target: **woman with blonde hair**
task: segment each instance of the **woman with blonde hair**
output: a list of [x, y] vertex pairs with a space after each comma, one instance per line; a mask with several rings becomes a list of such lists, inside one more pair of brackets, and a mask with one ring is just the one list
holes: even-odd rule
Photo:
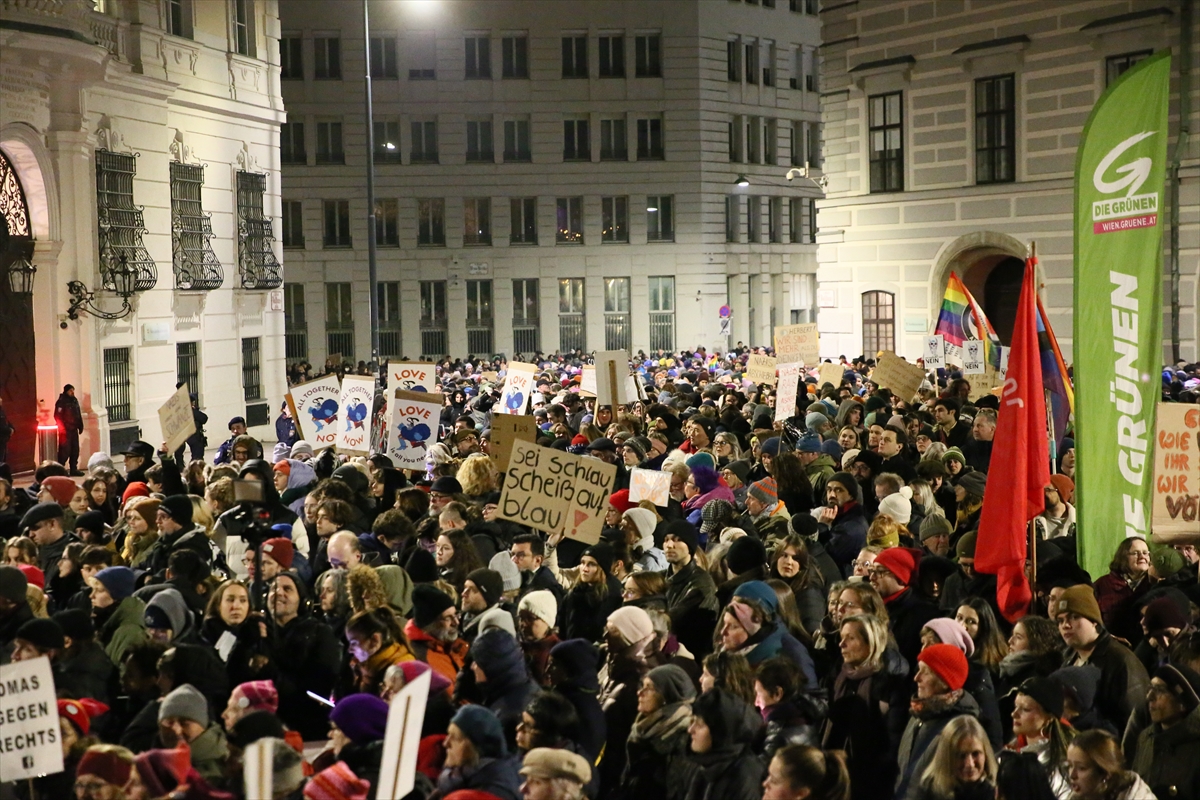
[[497, 490], [498, 476], [494, 463], [490, 457], [482, 453], [475, 453], [468, 456], [457, 469], [456, 477], [462, 487], [464, 496], [473, 500], [481, 500], [486, 495]]
[[995, 795], [995, 782], [997, 770], [997, 761], [986, 734], [976, 718], [966, 715], [954, 718], [947, 724], [938, 738], [936, 748], [916, 787], [909, 794], [909, 800], [991, 800]]
[[156, 516], [161, 501], [147, 497], [132, 497], [126, 504], [122, 514], [126, 524], [126, 534], [121, 557], [132, 567], [140, 567], [151, 546], [157, 541], [159, 534], [157, 527]]
[[1067, 766], [1072, 800], [1152, 800], [1156, 795], [1138, 774], [1125, 768], [1123, 755], [1119, 744], [1111, 734], [1098, 728], [1080, 733], [1070, 744], [1067, 751]]
[[861, 550], [852, 565], [853, 569], [852, 574], [855, 577], [863, 578], [864, 580], [868, 577], [870, 565], [874, 562], [875, 558], [885, 549], [879, 545], [869, 545]]
[[891, 547], [897, 547], [901, 545], [900, 537], [902, 532], [907, 535], [907, 530], [888, 514], [880, 513], [872, 521], [867, 531], [867, 540], [868, 546], [875, 546], [885, 549]]
[[188, 496], [191, 502], [193, 511], [192, 518], [194, 526], [201, 528], [205, 533], [205, 535], [211, 539], [213, 528], [216, 520], [207, 501], [203, 497], [193, 494]]

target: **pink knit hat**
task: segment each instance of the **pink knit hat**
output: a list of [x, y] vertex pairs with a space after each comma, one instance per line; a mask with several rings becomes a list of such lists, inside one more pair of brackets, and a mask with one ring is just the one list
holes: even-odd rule
[[234, 694], [238, 696], [238, 707], [254, 711], [267, 711], [273, 714], [277, 712], [279, 703], [277, 691], [272, 680], [246, 682], [238, 685], [234, 690]]
[[371, 782], [358, 778], [344, 762], [340, 761], [312, 777], [304, 789], [303, 796], [309, 800], [366, 800]]

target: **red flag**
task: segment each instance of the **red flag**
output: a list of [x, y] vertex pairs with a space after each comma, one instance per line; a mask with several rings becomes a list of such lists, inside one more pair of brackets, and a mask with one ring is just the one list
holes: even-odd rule
[[1037, 328], [1036, 258], [1029, 258], [1026, 265], [996, 429], [976, 548], [975, 571], [997, 575], [997, 601], [1003, 616], [1012, 623], [1026, 614], [1032, 595], [1025, 573], [1028, 521], [1044, 510], [1044, 487], [1049, 483], [1047, 419]]

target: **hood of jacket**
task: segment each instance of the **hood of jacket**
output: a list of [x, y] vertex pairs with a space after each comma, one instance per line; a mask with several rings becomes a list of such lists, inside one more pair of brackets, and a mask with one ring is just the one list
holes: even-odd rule
[[493, 698], [502, 696], [513, 689], [526, 684], [530, 681], [523, 652], [517, 641], [507, 632], [497, 629], [491, 629], [478, 636], [471, 646], [470, 652], [475, 662], [487, 677], [485, 688], [488, 695]]
[[375, 568], [377, 574], [383, 583], [389, 604], [403, 616], [407, 616], [412, 609], [413, 582], [408, 574], [402, 567], [394, 565], [383, 565]]
[[146, 605], [146, 609], [157, 608], [163, 611], [171, 622], [173, 634], [172, 639], [177, 640], [182, 638], [193, 631], [193, 620], [192, 615], [181, 593], [173, 587], [160, 590]]
[[292, 459], [287, 459], [290, 468], [286, 490], [300, 489], [308, 486], [316, 481], [316, 474], [312, 467], [307, 463], [303, 461]]

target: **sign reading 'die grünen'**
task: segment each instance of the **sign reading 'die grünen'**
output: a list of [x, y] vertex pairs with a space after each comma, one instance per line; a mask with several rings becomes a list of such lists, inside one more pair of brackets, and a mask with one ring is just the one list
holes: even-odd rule
[[497, 516], [551, 534], [562, 532], [566, 537], [593, 544], [599, 541], [606, 504], [616, 477], [616, 467], [594, 458], [579, 456], [517, 440], [513, 444]]
[[55, 686], [49, 659], [42, 657], [0, 666], [0, 780], [7, 782], [62, 772], [64, 768]]

